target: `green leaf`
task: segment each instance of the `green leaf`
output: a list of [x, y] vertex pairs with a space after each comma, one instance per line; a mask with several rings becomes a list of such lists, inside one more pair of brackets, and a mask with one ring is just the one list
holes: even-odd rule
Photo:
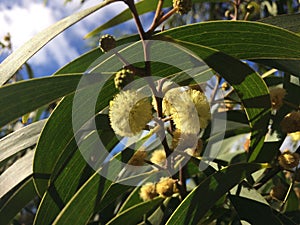
[[0, 65], [0, 86], [7, 82], [24, 63], [30, 58], [46, 44], [55, 37], [62, 32], [67, 28], [89, 15], [103, 7], [110, 4], [114, 2], [114, 0], [106, 0], [100, 4], [71, 15], [61, 20], [49, 27], [42, 31], [38, 34], [28, 41], [21, 47], [8, 56]]
[[[165, 38], [171, 37], [182, 42], [189, 42], [197, 45], [201, 45], [216, 49], [237, 58], [252, 60], [286, 71], [299, 75], [299, 69], [298, 71], [300, 56], [300, 36], [281, 28], [266, 24], [257, 22], [241, 21], [214, 21], [212, 22], [197, 23], [172, 29], [159, 33], [157, 37], [165, 36]], [[289, 68], [289, 66], [296, 66], [295, 70], [293, 67]], [[282, 43], [286, 43], [283, 46]]]
[[[65, 207], [60, 213], [57, 217], [53, 224], [68, 224], [72, 223], [81, 224], [86, 224], [94, 212], [100, 212], [104, 209], [119, 196], [127, 191], [133, 187], [128, 186], [117, 183], [113, 183], [105, 178], [101, 176], [96, 172], [79, 190], [68, 203]], [[150, 172], [127, 178], [127, 180], [131, 180], [132, 183], [137, 182], [149, 176], [149, 175], [154, 172]], [[101, 169], [108, 172], [115, 171], [119, 171], [118, 164], [113, 161], [107, 165], [109, 166]], [[79, 217], [73, 217], [75, 212]], [[86, 199], [90, 199], [87, 203]]]
[[17, 153], [36, 144], [41, 131], [46, 121], [42, 120], [26, 126], [0, 139], [0, 163], [4, 162], [3, 161], [8, 159], [13, 156]]
[[90, 151], [90, 157], [92, 157], [101, 163], [105, 160], [107, 154], [97, 154], [97, 149], [99, 152], [99, 146], [97, 146], [97, 141], [100, 137], [108, 149], [109, 149], [117, 143], [117, 140], [114, 133], [108, 125], [109, 124], [107, 115], [99, 115], [97, 118], [98, 124], [102, 124], [98, 131], [91, 132], [86, 136], [80, 144], [80, 152], [76, 144], [73, 139], [70, 144], [66, 146], [68, 149], [68, 154], [62, 154], [58, 160], [49, 180], [49, 188], [43, 197], [37, 212], [35, 220], [35, 224], [51, 224], [56, 217], [82, 185], [89, 179], [91, 175], [95, 173], [88, 163], [83, 157], [81, 152]]
[[260, 225], [270, 224], [275, 225], [283, 225], [273, 212], [272, 208], [268, 205], [252, 200], [248, 198], [232, 195], [229, 195], [229, 198], [237, 212], [239, 218], [248, 222], [251, 224]]
[[124, 223], [124, 221], [126, 221], [126, 225], [135, 225], [139, 222], [142, 221], [144, 214], [149, 213], [147, 212], [151, 211], [156, 208], [162, 203], [164, 199], [159, 197], [158, 197], [154, 199], [146, 202], [139, 203], [128, 209], [119, 214], [106, 224], [109, 225], [118, 225]]
[[0, 198], [1, 198], [14, 188], [27, 179], [31, 176], [32, 176], [32, 167], [33, 155], [34, 151], [30, 151], [24, 156], [18, 160], [14, 163], [0, 175], [0, 187], [1, 185], [0, 194]]
[[29, 112], [31, 112], [40, 107], [44, 105], [54, 101], [61, 97], [62, 97], [71, 93], [75, 90], [82, 75], [60, 75], [62, 76], [48, 77], [40, 78], [17, 82], [17, 83], [6, 85], [0, 88], [0, 106], [1, 104], [0, 113], [0, 127], [1, 127], [14, 120]]
[[3, 224], [9, 224], [9, 223], [21, 209], [25, 207], [36, 195], [35, 189], [34, 187], [33, 178], [31, 177], [12, 194], [8, 200], [3, 203], [1, 203], [0, 212], [0, 223]]
[[[35, 184], [37, 188], [39, 195], [43, 195], [44, 192], [47, 188], [48, 184], [48, 180], [53, 172], [55, 166], [59, 157], [65, 157], [67, 160], [69, 153], [75, 151], [71, 149], [77, 149], [77, 144], [73, 134], [72, 117], [72, 110], [73, 98], [74, 94], [64, 98], [64, 99], [54, 111], [51, 116], [48, 120], [44, 128], [39, 140], [36, 150], [33, 167], [34, 167], [35, 179]], [[108, 102], [115, 92], [114, 85], [111, 81], [111, 85], [106, 86], [103, 90], [107, 97], [103, 97], [102, 101], [97, 102], [96, 110], [99, 111], [108, 105]], [[88, 91], [94, 91], [94, 88], [90, 88], [92, 89], [88, 90], [85, 97], [87, 100], [89, 95], [92, 95], [92, 93]], [[86, 108], [85, 104], [89, 104], [89, 101], [83, 101], [82, 109], [84, 110]], [[79, 120], [77, 122], [82, 125], [87, 121]], [[61, 136], [61, 131], [65, 135]], [[47, 149], [51, 149], [51, 153]]]
[[[214, 21], [212, 22], [206, 22], [193, 24], [172, 29], [160, 33], [156, 36], [169, 36], [174, 39], [179, 40], [182, 42], [189, 42], [197, 45], [201, 45], [216, 49], [230, 55], [240, 59], [296, 59], [300, 59], [299, 52], [300, 54], [300, 36], [286, 30], [270, 25], [257, 22], [241, 21]], [[281, 44], [285, 42], [285, 46]]]
[[136, 187], [130, 194], [124, 202], [119, 211], [118, 210], [118, 214], [119, 214], [135, 205], [141, 203], [142, 201], [139, 195], [140, 187]]
[[284, 14], [286, 15], [281, 15], [264, 18], [258, 21], [260, 22], [272, 25], [283, 28], [296, 33], [300, 33], [300, 14]]
[[215, 173], [207, 178], [198, 185], [183, 201], [168, 220], [167, 225], [178, 225], [182, 224], [186, 225], [191, 224], [198, 224], [199, 220], [207, 213], [222, 196], [237, 184], [241, 182], [245, 177], [256, 171], [267, 167], [267, 164], [251, 164], [248, 163], [244, 164], [238, 164], [229, 166]]

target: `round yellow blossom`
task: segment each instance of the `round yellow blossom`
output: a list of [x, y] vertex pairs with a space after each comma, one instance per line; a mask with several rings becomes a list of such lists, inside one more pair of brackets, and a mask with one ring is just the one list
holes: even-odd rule
[[109, 115], [111, 126], [115, 133], [121, 136], [133, 136], [137, 134], [143, 130], [148, 122], [152, 119], [152, 108], [148, 98], [141, 93], [133, 90], [126, 90], [128, 91], [123, 91], [116, 95], [110, 103]]
[[180, 88], [174, 88], [167, 92], [163, 100], [163, 108], [165, 113], [172, 116], [172, 118], [177, 128], [181, 130], [182, 133], [198, 134], [201, 127], [202, 128], [206, 128], [211, 116], [210, 111], [210, 107], [205, 95], [199, 91], [190, 89], [185, 91]]
[[143, 150], [137, 150], [139, 151], [135, 152], [128, 162], [129, 165], [137, 166], [141, 166], [144, 165], [144, 160], [145, 160], [147, 156], [147, 152]]
[[155, 150], [152, 154], [151, 158], [150, 159], [151, 162], [158, 165], [164, 165], [166, 161], [166, 155], [164, 150], [162, 149], [157, 149], [159, 150]]
[[281, 88], [270, 88], [270, 96], [273, 110], [274, 109], [279, 109], [283, 104], [283, 99], [287, 93], [285, 89]]
[[280, 124], [283, 131], [287, 133], [293, 133], [299, 131], [300, 131], [300, 112], [296, 111], [294, 111], [285, 116], [283, 120], [282, 120]]
[[149, 182], [147, 183], [141, 187], [139, 195], [140, 195], [140, 197], [143, 201], [147, 201], [152, 199], [158, 196], [158, 193], [156, 191], [156, 185], [153, 183]]
[[177, 186], [176, 184], [176, 180], [173, 179], [168, 177], [164, 177], [160, 179], [160, 180], [156, 185], [156, 190], [159, 195], [163, 197], [171, 197], [173, 194], [178, 192]]
[[292, 153], [288, 150], [285, 150], [278, 158], [279, 165], [283, 168], [286, 169], [291, 169], [297, 166], [298, 166], [300, 157], [298, 153]]

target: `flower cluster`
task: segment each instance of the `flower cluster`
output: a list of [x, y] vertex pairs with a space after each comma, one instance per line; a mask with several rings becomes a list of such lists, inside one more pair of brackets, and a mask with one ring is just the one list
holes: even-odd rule
[[139, 194], [141, 199], [144, 201], [150, 200], [158, 196], [160, 196], [164, 198], [170, 197], [174, 194], [179, 192], [177, 188], [177, 181], [171, 178], [167, 177], [162, 177], [159, 182], [155, 183], [149, 182], [142, 186]]
[[166, 157], [165, 150], [163, 149], [158, 149], [153, 152], [151, 157], [150, 160], [152, 163], [162, 166], [164, 165], [166, 161]]
[[299, 154], [297, 153], [291, 153], [290, 151], [286, 150], [278, 157], [278, 160], [279, 164], [282, 168], [287, 169], [291, 169], [297, 166], [298, 166], [300, 158]]
[[182, 133], [193, 134], [198, 134], [201, 128], [206, 128], [211, 116], [210, 111], [210, 107], [205, 95], [199, 91], [190, 89], [186, 90], [182, 90], [182, 88], [173, 88], [167, 92], [163, 100], [163, 112], [167, 115], [171, 115], [177, 129], [181, 130]]
[[110, 118], [111, 126], [115, 133], [121, 136], [133, 136], [137, 134], [143, 130], [148, 122], [152, 119], [152, 107], [147, 97], [141, 93], [133, 90], [126, 90], [128, 91], [123, 91], [116, 95], [110, 103], [109, 118]]

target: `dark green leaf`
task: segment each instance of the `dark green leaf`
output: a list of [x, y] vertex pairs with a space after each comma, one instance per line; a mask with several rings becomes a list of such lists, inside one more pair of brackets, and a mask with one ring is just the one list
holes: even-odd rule
[[172, 215], [168, 221], [166, 225], [178, 225], [182, 224], [186, 225], [191, 224], [198, 224], [199, 220], [207, 213], [222, 196], [237, 184], [241, 182], [245, 177], [258, 170], [268, 166], [265, 164], [248, 164], [240, 164], [232, 165], [217, 172], [207, 178], [188, 195], [183, 201]]
[[62, 75], [60, 76], [39, 78], [23, 81], [8, 85], [6, 85], [0, 88], [0, 106], [1, 104], [0, 113], [0, 128], [13, 120], [18, 118], [27, 113], [31, 112], [40, 107], [46, 104], [53, 102], [59, 98], [71, 93], [75, 90], [82, 75]]
[[118, 225], [124, 223], [126, 220], [126, 225], [135, 225], [139, 222], [142, 221], [144, 214], [145, 214], [157, 207], [162, 203], [164, 199], [159, 197], [158, 197], [154, 199], [146, 202], [139, 203], [128, 209], [119, 214], [106, 224], [109, 225]]
[[260, 225], [272, 224], [273, 225], [283, 225], [273, 212], [272, 208], [268, 205], [243, 197], [233, 195], [229, 195], [229, 198], [237, 212], [239, 218], [248, 222], [251, 224]]
[[264, 18], [258, 21], [260, 22], [272, 25], [283, 28], [296, 33], [300, 33], [300, 15], [299, 13], [297, 14], [288, 14], [275, 16]]
[[[300, 36], [286, 30], [270, 25], [257, 22], [235, 21], [214, 21], [212, 22], [207, 22], [194, 24], [176, 28], [158, 34], [158, 36], [165, 35], [181, 41], [210, 47], [221, 51], [237, 58], [253, 60], [270, 66], [299, 75], [299, 71], [300, 49]], [[286, 43], [283, 46], [282, 43]]]
[[49, 185], [50, 185], [47, 191], [43, 197], [35, 219], [35, 224], [51, 224], [56, 217], [82, 185], [89, 179], [91, 175], [95, 173], [93, 169], [89, 166], [88, 162], [89, 159], [83, 157], [84, 152], [89, 152], [89, 156], [100, 163], [104, 161], [107, 155], [102, 152], [97, 145], [97, 141], [99, 138], [103, 140], [103, 144], [110, 150], [117, 142], [117, 140], [114, 133], [109, 126], [107, 115], [98, 115], [97, 120], [98, 124], [102, 124], [98, 131], [91, 132], [87, 131], [87, 135], [80, 144], [80, 152], [74, 139], [66, 146], [69, 152], [64, 152], [57, 161], [56, 166], [50, 177]]
[[5, 203], [1, 205], [0, 210], [0, 224], [8, 224], [10, 220], [12, 220], [17, 213], [23, 208], [24, 208], [29, 201], [33, 199], [36, 194], [32, 177], [26, 181], [23, 185], [21, 185]]

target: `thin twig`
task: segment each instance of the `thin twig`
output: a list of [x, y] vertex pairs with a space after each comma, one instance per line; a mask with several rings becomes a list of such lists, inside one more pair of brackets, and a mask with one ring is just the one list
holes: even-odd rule
[[152, 35], [155, 29], [161, 24], [165, 21], [175, 13], [177, 12], [177, 9], [176, 8], [172, 8], [169, 12], [162, 16], [155, 24], [151, 25], [151, 26], [147, 32], [147, 35]]
[[149, 29], [149, 30], [153, 31], [155, 30], [157, 26], [156, 25], [162, 16], [162, 8], [164, 0], [159, 0], [158, 3], [154, 18], [153, 17], [153, 21]]

